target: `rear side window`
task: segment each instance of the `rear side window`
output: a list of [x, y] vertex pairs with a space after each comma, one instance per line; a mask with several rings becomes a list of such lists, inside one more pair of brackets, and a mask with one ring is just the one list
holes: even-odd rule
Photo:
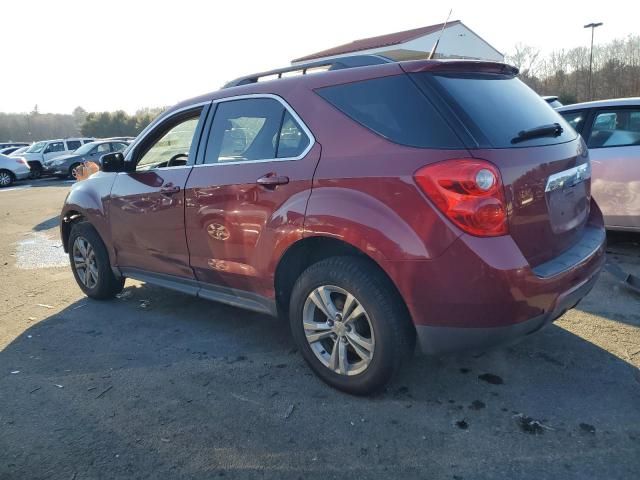
[[596, 148], [622, 146], [631, 146], [640, 145], [640, 109], [617, 109], [612, 110], [602, 110], [598, 112], [594, 119], [590, 135], [587, 143], [589, 148]]
[[77, 149], [82, 145], [81, 141], [71, 140], [73, 141], [67, 141], [67, 150], [71, 151], [75, 151]]
[[204, 163], [222, 163], [297, 158], [304, 154], [311, 141], [305, 130], [279, 101], [271, 98], [254, 98], [220, 102], [217, 107], [208, 140]]
[[289, 112], [285, 111], [278, 142], [277, 155], [278, 158], [292, 158], [297, 157], [302, 154], [309, 144], [311, 142], [309, 138]]
[[[496, 148], [526, 147], [556, 144], [576, 139], [576, 133], [548, 103], [518, 79], [509, 75], [482, 73], [463, 73], [447, 74], [417, 73], [412, 76], [417, 82], [427, 88], [434, 87], [451, 107], [475, 138], [479, 145]], [[564, 129], [560, 135], [532, 136], [523, 141], [515, 140], [520, 132], [527, 131], [557, 123]]]
[[352, 119], [369, 129], [395, 143], [414, 147], [429, 148], [462, 148], [460, 140], [424, 95], [406, 75], [398, 75], [321, 88], [315, 91], [322, 97]]

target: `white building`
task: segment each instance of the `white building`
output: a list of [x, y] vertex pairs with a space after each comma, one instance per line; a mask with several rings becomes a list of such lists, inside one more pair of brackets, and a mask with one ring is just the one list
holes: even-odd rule
[[379, 54], [395, 60], [410, 60], [427, 58], [442, 30], [442, 34], [435, 58], [460, 58], [486, 60], [504, 62], [504, 55], [460, 21], [456, 20], [448, 23], [443, 32], [440, 24], [358, 40], [292, 60], [292, 65], [353, 55], [372, 54]]

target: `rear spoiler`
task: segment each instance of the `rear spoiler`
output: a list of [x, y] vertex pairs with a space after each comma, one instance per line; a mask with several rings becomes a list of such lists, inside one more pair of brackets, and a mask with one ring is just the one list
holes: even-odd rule
[[420, 60], [399, 62], [399, 66], [407, 73], [428, 72], [449, 73], [490, 73], [514, 76], [519, 73], [518, 68], [504, 63], [478, 60]]

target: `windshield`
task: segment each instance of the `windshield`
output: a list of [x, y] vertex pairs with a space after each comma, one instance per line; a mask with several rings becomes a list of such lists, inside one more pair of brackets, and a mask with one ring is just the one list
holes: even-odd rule
[[[418, 73], [413, 76], [419, 83], [428, 84], [438, 90], [481, 147], [498, 148], [505, 148], [538, 146], [562, 143], [575, 139], [577, 135], [562, 117], [543, 99], [520, 80], [510, 75], [492, 74], [487, 73], [441, 74]], [[559, 123], [558, 133], [550, 135], [529, 135], [514, 145], [513, 139], [519, 137], [521, 132], [526, 132]]]
[[92, 142], [83, 145], [76, 150], [74, 152], [75, 155], [84, 155], [90, 152], [97, 144], [96, 142]]
[[47, 142], [37, 142], [31, 146], [26, 152], [27, 153], [40, 153], [44, 148]]

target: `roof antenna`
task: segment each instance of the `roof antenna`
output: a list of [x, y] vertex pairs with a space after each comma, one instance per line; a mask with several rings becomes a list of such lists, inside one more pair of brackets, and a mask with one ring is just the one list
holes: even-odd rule
[[450, 11], [445, 21], [438, 37], [428, 57], [428, 61], [434, 59], [435, 54], [444, 30], [446, 27], [450, 18], [452, 12], [451, 8]]

